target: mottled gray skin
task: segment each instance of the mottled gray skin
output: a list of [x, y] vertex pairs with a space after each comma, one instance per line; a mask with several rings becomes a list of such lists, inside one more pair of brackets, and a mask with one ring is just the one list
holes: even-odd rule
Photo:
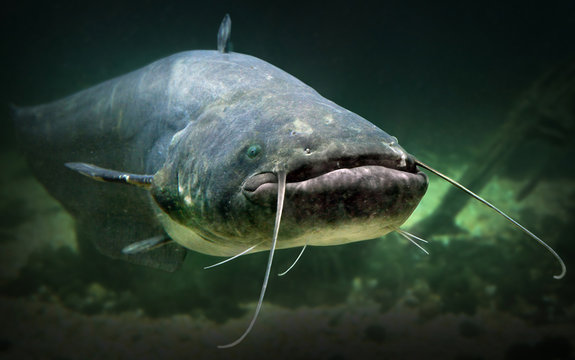
[[[24, 149], [37, 177], [77, 220], [80, 236], [88, 237], [107, 255], [166, 269], [173, 269], [184, 258], [182, 248], [174, 244], [143, 254], [125, 256], [120, 250], [128, 244], [166, 231], [176, 242], [190, 249], [213, 255], [233, 255], [257, 244], [256, 252], [269, 249], [273, 228], [277, 190], [275, 171], [287, 171], [287, 183], [285, 203], [278, 241], [278, 249], [303, 245], [330, 245], [375, 238], [398, 228], [410, 215], [426, 191], [428, 179], [416, 169], [413, 158], [397, 144], [397, 140], [366, 120], [326, 99], [299, 80], [262, 60], [246, 55], [213, 51], [189, 51], [164, 58], [136, 71], [101, 84], [50, 104], [16, 110], [16, 119]], [[154, 174], [152, 190], [148, 191], [123, 185], [94, 182], [63, 167], [65, 162], [84, 162], [129, 173]], [[254, 153], [252, 145], [262, 149]]]

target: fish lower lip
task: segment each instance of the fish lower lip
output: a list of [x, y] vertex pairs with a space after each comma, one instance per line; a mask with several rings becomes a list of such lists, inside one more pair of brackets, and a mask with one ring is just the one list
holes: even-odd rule
[[[337, 169], [306, 180], [295, 182], [287, 182], [286, 187], [286, 196], [290, 197], [322, 195], [349, 197], [358, 194], [377, 196], [388, 196], [392, 193], [394, 197], [406, 195], [418, 197], [422, 197], [427, 188], [427, 178], [422, 172], [412, 173], [375, 165], [368, 165], [358, 167]], [[243, 194], [251, 201], [263, 205], [273, 205], [277, 196], [277, 180], [274, 173], [262, 173], [252, 177], [245, 182], [243, 188]]]

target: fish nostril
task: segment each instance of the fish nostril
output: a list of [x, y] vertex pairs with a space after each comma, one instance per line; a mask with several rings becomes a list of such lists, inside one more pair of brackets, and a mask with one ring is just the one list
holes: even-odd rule
[[308, 148], [305, 148], [304, 152], [306, 155], [310, 155], [311, 154], [311, 150], [308, 146]]

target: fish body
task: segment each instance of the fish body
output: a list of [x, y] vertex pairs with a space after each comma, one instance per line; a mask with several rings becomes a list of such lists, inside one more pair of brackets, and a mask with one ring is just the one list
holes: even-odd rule
[[[408, 218], [426, 191], [428, 178], [417, 170], [413, 158], [398, 144], [396, 139], [363, 118], [326, 99], [301, 81], [263, 60], [247, 55], [214, 51], [187, 51], [159, 60], [141, 69], [108, 81], [55, 102], [16, 110], [16, 122], [23, 148], [36, 175], [49, 191], [76, 218], [80, 232], [87, 234], [100, 250], [107, 255], [171, 270], [182, 258], [181, 247], [212, 255], [232, 256], [254, 245], [253, 251], [268, 250], [273, 229], [277, 188], [276, 171], [287, 172], [286, 197], [278, 248], [312, 245], [331, 245], [376, 238], [396, 229]], [[64, 164], [70, 162], [82, 162], [133, 173], [153, 174], [154, 181], [150, 191], [92, 181], [70, 171]], [[126, 255], [120, 251], [132, 242], [156, 236], [164, 232], [177, 243], [146, 254]]]

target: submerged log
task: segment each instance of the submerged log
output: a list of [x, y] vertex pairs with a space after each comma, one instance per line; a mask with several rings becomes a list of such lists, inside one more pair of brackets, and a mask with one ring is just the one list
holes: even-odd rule
[[[527, 139], [543, 142], [551, 152], [563, 152], [571, 143], [575, 130], [575, 58], [549, 70], [536, 80], [520, 97], [508, 113], [500, 129], [481, 146], [476, 159], [458, 181], [477, 193], [489, 182], [494, 175], [503, 172], [503, 167], [510, 165], [513, 156]], [[410, 230], [419, 234], [446, 233], [457, 231], [454, 221], [457, 214], [463, 209], [470, 198], [464, 195], [456, 188], [450, 188], [433, 214], [413, 225]], [[546, 160], [539, 157], [529, 164], [529, 181], [517, 192], [516, 197], [518, 201], [527, 196], [536, 186], [548, 168]]]

